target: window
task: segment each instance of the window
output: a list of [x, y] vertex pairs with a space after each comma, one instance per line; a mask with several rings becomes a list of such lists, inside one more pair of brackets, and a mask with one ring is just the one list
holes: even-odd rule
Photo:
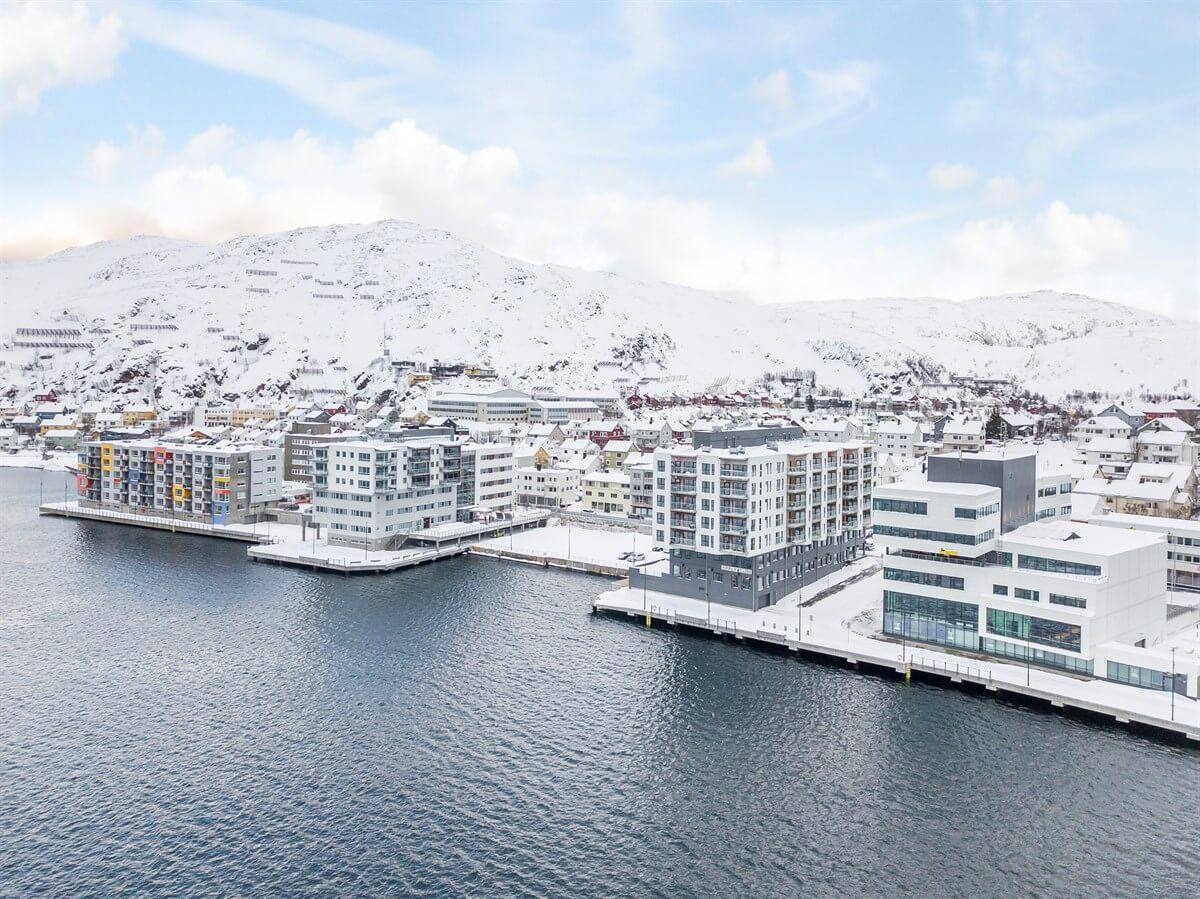
[[877, 535], [884, 536], [890, 536], [966, 545], [976, 545], [992, 539], [995, 535], [994, 529], [990, 529], [978, 535], [961, 534], [890, 526], [886, 525], [876, 525], [874, 530]]
[[1085, 599], [1078, 597], [1053, 593], [1049, 593], [1049, 603], [1059, 605], [1077, 608], [1086, 608], [1087, 604]]
[[1116, 662], [1107, 661], [1107, 678], [1118, 682], [1149, 689], [1169, 691], [1173, 688], [1175, 692], [1186, 695], [1186, 675], [1173, 675], [1168, 672]]
[[1019, 599], [1028, 600], [1036, 602], [1039, 601], [1039, 591], [1018, 587], [1014, 588], [1014, 596]]
[[1056, 573], [1089, 576], [1101, 576], [1101, 570], [1100, 566], [1045, 557], [1018, 555], [1018, 568]]
[[978, 607], [973, 604], [884, 590], [884, 633], [925, 642], [976, 650], [978, 642]]
[[993, 595], [1002, 595], [1007, 596], [1009, 591], [1006, 585], [993, 584]]
[[1077, 652], [1081, 650], [1081, 627], [1051, 619], [1040, 618], [1018, 613], [988, 608], [987, 613], [987, 631], [998, 636], [1013, 638]]
[[874, 498], [872, 507], [876, 511], [882, 511], [923, 515], [927, 514], [927, 503], [922, 501], [897, 500], [881, 498]]
[[1094, 672], [1092, 660], [1081, 659], [1043, 649], [986, 638], [980, 639], [980, 648], [986, 653], [1040, 665], [1090, 675]]
[[884, 579], [903, 581], [947, 589], [964, 590], [964, 579], [959, 577], [884, 567]]
[[955, 507], [955, 517], [965, 519], [974, 519], [986, 517], [995, 514], [999, 512], [1000, 506], [999, 502], [975, 509], [959, 507]]

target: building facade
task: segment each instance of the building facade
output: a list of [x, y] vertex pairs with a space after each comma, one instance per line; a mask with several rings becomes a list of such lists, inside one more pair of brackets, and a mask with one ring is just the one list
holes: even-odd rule
[[86, 441], [78, 451], [77, 497], [82, 506], [216, 524], [229, 524], [255, 521], [271, 505], [282, 499], [282, 463], [280, 450], [275, 447], [160, 443], [148, 440], [125, 441]]
[[655, 451], [654, 456], [653, 531], [656, 544], [669, 548], [669, 569], [661, 575], [630, 569], [631, 587], [646, 585], [649, 589], [751, 609], [767, 606], [832, 572], [863, 552], [871, 522], [873, 448], [862, 442], [814, 443], [799, 441], [775, 442], [769, 429], [756, 429], [760, 433], [715, 431], [721, 445]]

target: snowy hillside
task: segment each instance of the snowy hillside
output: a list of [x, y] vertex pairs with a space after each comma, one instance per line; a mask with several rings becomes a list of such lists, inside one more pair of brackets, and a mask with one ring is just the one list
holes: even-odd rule
[[762, 306], [676, 286], [641, 283], [613, 275], [525, 263], [416, 225], [389, 221], [368, 225], [314, 228], [205, 246], [146, 236], [64, 251], [39, 262], [6, 265], [0, 271], [4, 311], [0, 350], [0, 387], [20, 394], [35, 386], [56, 386], [80, 394], [140, 392], [152, 373], [167, 407], [213, 395], [249, 397], [313, 396], [357, 387], [367, 393], [392, 384], [383, 346], [393, 359], [458, 360], [492, 365], [510, 383], [612, 388], [615, 378], [674, 377], [691, 388], [798, 368], [816, 370], [819, 384], [854, 391], [947, 378], [951, 374], [1015, 378], [1023, 387], [1055, 397], [1074, 389], [1116, 392], [1171, 389], [1195, 374], [1199, 326], [1084, 297], [1051, 293], [983, 298], [959, 303], [935, 299], [893, 299]]

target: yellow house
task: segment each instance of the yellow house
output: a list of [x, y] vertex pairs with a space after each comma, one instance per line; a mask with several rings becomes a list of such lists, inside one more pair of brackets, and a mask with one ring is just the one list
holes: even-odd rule
[[432, 375], [427, 372], [421, 372], [413, 371], [408, 374], [408, 382], [410, 386], [419, 383], [426, 383], [432, 381]]
[[535, 467], [540, 468], [549, 468], [552, 462], [552, 457], [547, 451], [545, 447], [540, 447], [535, 453], [533, 458]]
[[122, 426], [127, 427], [133, 427], [140, 423], [154, 420], [157, 416], [156, 410], [150, 406], [142, 405], [140, 406], [132, 406], [122, 410]]

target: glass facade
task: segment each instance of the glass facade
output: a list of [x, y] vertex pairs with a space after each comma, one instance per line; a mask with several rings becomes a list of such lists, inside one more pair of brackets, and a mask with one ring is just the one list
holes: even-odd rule
[[914, 501], [874, 498], [872, 506], [873, 510], [891, 512], [923, 515], [927, 514], [927, 503], [922, 501]]
[[955, 507], [955, 517], [965, 519], [976, 519], [999, 513], [1000, 505], [996, 503], [977, 509], [971, 508]]
[[1186, 696], [1186, 675], [1173, 675], [1168, 672], [1160, 671], [1139, 666], [1107, 661], [1107, 678], [1113, 681], [1154, 690], [1171, 691], [1173, 687], [1175, 692]]
[[889, 536], [965, 545], [976, 545], [995, 538], [995, 530], [989, 530], [977, 535], [973, 535], [880, 525], [876, 525], [874, 529], [876, 535], [883, 536]]
[[1018, 555], [1018, 568], [1056, 573], [1089, 576], [1101, 576], [1101, 567], [1089, 564], [1036, 556]]
[[1077, 608], [1086, 608], [1087, 604], [1086, 600], [1082, 598], [1054, 593], [1049, 593], [1049, 602], [1053, 604]]
[[964, 579], [959, 577], [884, 567], [884, 579], [902, 581], [947, 589], [964, 590]]
[[1077, 652], [1081, 651], [1081, 626], [1050, 619], [1046, 619], [1013, 612], [988, 608], [987, 613], [987, 631], [992, 634], [1031, 642], [1053, 647]]
[[978, 606], [973, 604], [884, 590], [884, 633], [914, 640], [972, 650], [978, 650]]
[[1089, 675], [1093, 675], [1093, 664], [1090, 660], [1080, 659], [1043, 649], [1010, 643], [985, 637], [980, 640], [980, 648], [986, 653], [1025, 662]]

